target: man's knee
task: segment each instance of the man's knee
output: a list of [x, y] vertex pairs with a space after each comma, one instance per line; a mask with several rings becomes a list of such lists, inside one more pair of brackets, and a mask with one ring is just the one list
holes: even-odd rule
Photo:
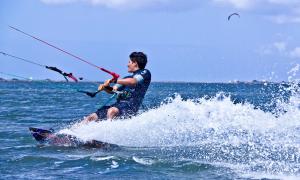
[[89, 115], [86, 119], [88, 121], [94, 121], [98, 119], [98, 115], [95, 113], [93, 113]]
[[119, 109], [115, 107], [112, 107], [108, 109], [107, 114], [108, 119], [112, 119], [119, 114]]

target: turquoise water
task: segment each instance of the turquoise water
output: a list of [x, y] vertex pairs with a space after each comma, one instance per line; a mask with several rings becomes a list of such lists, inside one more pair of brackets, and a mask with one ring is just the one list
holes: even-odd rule
[[[282, 179], [298, 179], [300, 175], [300, 114], [299, 107], [300, 99], [295, 87], [291, 88], [283, 84], [239, 83], [235, 84], [213, 83], [152, 83], [144, 100], [144, 104], [139, 115], [130, 119], [120, 119], [112, 122], [108, 121], [83, 125], [78, 122], [85, 116], [94, 111], [108, 99], [108, 95], [99, 93], [97, 97], [91, 98], [76, 91], [77, 89], [93, 91], [98, 87], [93, 83], [31, 82], [0, 82], [0, 137], [2, 144], [0, 148], [0, 179], [56, 179], [60, 178], [77, 179], [122, 179], [126, 178], [139, 179], [245, 179], [253, 178]], [[27, 129], [31, 127], [52, 128], [57, 132], [74, 135], [84, 141], [93, 139], [118, 144], [121, 148], [105, 150], [77, 147], [38, 145]]]

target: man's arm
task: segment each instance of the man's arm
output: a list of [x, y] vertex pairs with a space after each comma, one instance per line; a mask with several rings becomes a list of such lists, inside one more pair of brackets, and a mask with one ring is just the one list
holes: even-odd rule
[[120, 79], [115, 82], [116, 83], [113, 87], [113, 91], [117, 91], [124, 86], [134, 86], [138, 83], [136, 79], [134, 78], [123, 78], [125, 79]]
[[118, 79], [116, 82], [116, 84], [118, 84], [126, 86], [135, 86], [137, 84], [137, 80], [134, 78], [127, 78], [123, 79]]
[[[133, 77], [126, 77], [122, 79], [118, 79], [115, 81], [112, 79], [105, 81], [104, 86], [105, 87], [109, 86], [110, 83], [115, 83], [115, 85], [113, 87], [113, 91], [116, 91], [123, 86], [135, 86], [139, 83], [143, 82], [144, 81], [144, 77], [141, 75], [136, 75]], [[107, 92], [110, 93], [112, 92]]]

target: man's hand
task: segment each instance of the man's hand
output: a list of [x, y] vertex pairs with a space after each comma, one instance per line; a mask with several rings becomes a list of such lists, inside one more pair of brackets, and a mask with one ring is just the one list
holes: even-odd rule
[[107, 80], [106, 80], [103, 85], [104, 87], [108, 87], [110, 85], [111, 81], [111, 79]]
[[113, 92], [112, 93], [113, 89], [114, 88], [110, 87], [111, 79], [107, 80], [103, 83], [105, 84], [100, 84], [98, 88], [98, 91], [102, 91], [103, 90], [108, 93], [110, 94], [114, 93]]
[[105, 89], [104, 84], [100, 84], [98, 87], [98, 91], [101, 91]]

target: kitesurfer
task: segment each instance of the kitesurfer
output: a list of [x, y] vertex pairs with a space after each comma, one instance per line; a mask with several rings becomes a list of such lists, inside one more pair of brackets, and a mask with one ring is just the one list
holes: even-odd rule
[[[87, 122], [99, 120], [107, 119], [111, 120], [116, 117], [129, 117], [135, 115], [142, 103], [143, 99], [150, 84], [151, 80], [151, 74], [149, 70], [145, 69], [147, 62], [147, 56], [142, 52], [132, 52], [129, 56], [129, 61], [127, 66], [128, 68], [128, 72], [133, 74], [120, 79], [109, 79], [99, 86], [98, 90], [104, 90], [109, 93], [114, 93], [115, 91], [122, 92], [117, 95], [117, 102], [109, 106], [104, 106], [99, 109], [95, 112], [91, 114], [82, 121]], [[115, 83], [114, 87], [110, 87], [110, 83]]]

